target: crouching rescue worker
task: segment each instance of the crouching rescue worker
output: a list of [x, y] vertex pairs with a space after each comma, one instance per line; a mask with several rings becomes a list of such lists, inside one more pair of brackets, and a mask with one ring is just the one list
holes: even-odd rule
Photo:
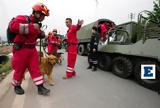
[[103, 23], [99, 25], [100, 31], [100, 39], [101, 41], [105, 41], [106, 39], [106, 35], [108, 31], [108, 25], [105, 23]]
[[[93, 26], [92, 29], [92, 34], [90, 42], [90, 48], [88, 58], [89, 56], [89, 67], [86, 69], [92, 69], [92, 71], [96, 71], [97, 69], [97, 62], [98, 64], [97, 58], [97, 54], [99, 39], [99, 35], [97, 31], [97, 27]], [[93, 70], [92, 68], [93, 66]]]
[[29, 16], [23, 15], [19, 15], [11, 20], [9, 24], [10, 33], [11, 32], [17, 34], [13, 40], [14, 45], [13, 46], [13, 57], [12, 61], [13, 75], [13, 79], [12, 84], [14, 87], [14, 89], [15, 93], [20, 95], [24, 94], [24, 91], [22, 87], [21, 86], [22, 80], [24, 76], [26, 68], [29, 71], [30, 75], [38, 89], [38, 94], [43, 95], [49, 95], [47, 94], [51, 91], [48, 89], [47, 89], [43, 86], [44, 80], [43, 76], [41, 74], [39, 66], [39, 58], [38, 53], [35, 46], [36, 46], [36, 42], [37, 38], [44, 38], [45, 36], [45, 32], [40, 30], [42, 20], [43, 21], [45, 17], [45, 16], [49, 16], [49, 11], [45, 5], [41, 3], [37, 3], [32, 7], [33, 11], [33, 13]]

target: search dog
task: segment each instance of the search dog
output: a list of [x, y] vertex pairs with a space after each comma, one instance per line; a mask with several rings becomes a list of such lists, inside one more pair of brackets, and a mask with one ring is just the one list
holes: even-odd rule
[[42, 52], [41, 52], [39, 56], [40, 56], [41, 59], [39, 63], [40, 67], [40, 69], [42, 73], [43, 76], [47, 75], [48, 79], [47, 78], [47, 83], [52, 86], [55, 85], [55, 82], [53, 78], [54, 74], [53, 76], [53, 69], [55, 65], [58, 58], [54, 55], [52, 54], [50, 54], [46, 57], [45, 58]]

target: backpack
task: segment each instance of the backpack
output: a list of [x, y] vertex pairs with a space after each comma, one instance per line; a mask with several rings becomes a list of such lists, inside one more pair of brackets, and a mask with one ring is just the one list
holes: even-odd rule
[[[11, 32], [9, 27], [10, 23], [9, 24], [7, 28], [7, 40], [9, 44], [13, 43], [14, 38], [16, 37], [16, 33]], [[12, 18], [12, 20], [11, 21], [15, 19], [16, 18]]]
[[[8, 44], [12, 44], [14, 42], [14, 38], [15, 38], [17, 34], [10, 31], [10, 30], [9, 26], [11, 21], [15, 19], [16, 18], [12, 18], [12, 19], [9, 23], [8, 27], [7, 28], [7, 32], [6, 30], [7, 34], [7, 38]], [[28, 17], [30, 16], [26, 16], [26, 20], [29, 24], [31, 22], [30, 18]]]

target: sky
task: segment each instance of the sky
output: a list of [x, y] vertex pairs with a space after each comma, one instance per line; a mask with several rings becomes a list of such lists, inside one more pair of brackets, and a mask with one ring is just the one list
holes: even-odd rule
[[93, 22], [101, 18], [105, 18], [114, 21], [117, 25], [120, 24], [130, 21], [129, 15], [130, 13], [134, 13], [136, 18], [132, 20], [137, 21], [137, 17], [138, 13], [144, 10], [147, 10], [152, 11], [153, 9], [153, 1], [155, 0], [0, 0], [0, 35], [3, 40], [7, 39], [6, 38], [6, 29], [10, 20], [18, 15], [30, 15], [32, 12], [32, 7], [35, 3], [40, 2], [44, 3], [49, 9], [50, 11], [50, 16], [45, 18], [45, 20], [41, 23], [48, 26], [48, 27], [45, 32], [47, 33], [55, 28], [59, 29], [58, 30], [58, 33], [62, 34], [66, 34], [67, 28], [65, 24], [65, 19], [68, 17], [72, 18], [73, 22], [73, 24], [77, 24], [78, 19], [82, 19], [84, 20], [84, 24], [83, 25]]

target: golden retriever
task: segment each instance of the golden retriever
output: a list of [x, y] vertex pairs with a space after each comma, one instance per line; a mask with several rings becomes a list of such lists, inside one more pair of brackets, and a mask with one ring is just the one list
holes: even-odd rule
[[51, 54], [46, 57], [43, 56], [43, 54], [40, 54], [41, 59], [40, 62], [40, 68], [43, 75], [43, 76], [46, 75], [47, 75], [48, 79], [47, 80], [48, 84], [52, 86], [55, 85], [55, 81], [54, 81], [53, 77], [52, 73], [53, 75], [53, 71], [52, 71], [55, 64], [56, 64], [57, 58], [57, 57]]
[[63, 53], [57, 53], [56, 58], [57, 56], [57, 62], [60, 66], [62, 63], [63, 58], [62, 55]]
[[63, 53], [59, 53], [51, 52], [53, 53], [49, 53], [51, 54], [55, 56], [56, 56], [57, 60], [56, 63], [60, 65], [62, 64], [62, 60], [63, 60], [62, 54], [65, 54]]

